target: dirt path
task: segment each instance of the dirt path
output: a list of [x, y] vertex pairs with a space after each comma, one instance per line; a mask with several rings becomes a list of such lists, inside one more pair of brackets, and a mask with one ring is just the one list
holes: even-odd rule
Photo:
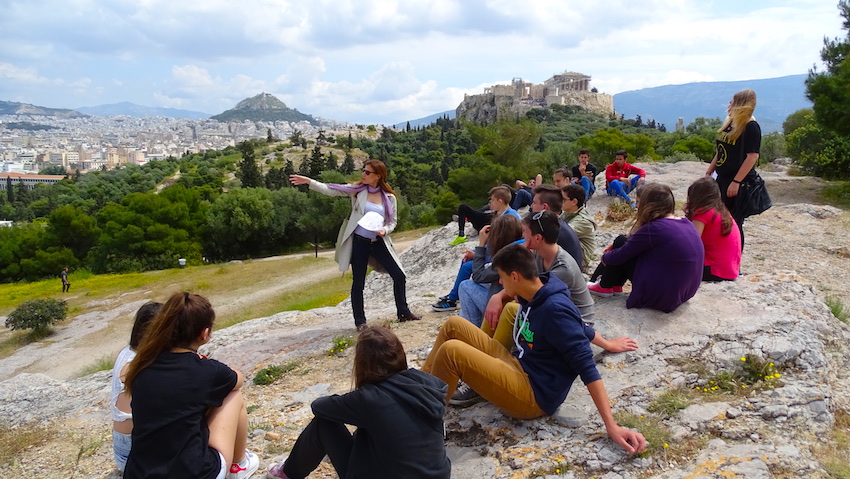
[[[21, 373], [43, 373], [55, 379], [67, 380], [78, 376], [83, 369], [100, 360], [110, 364], [115, 356], [126, 344], [131, 331], [134, 314], [141, 305], [157, 298], [152, 298], [149, 291], [140, 290], [126, 293], [113, 300], [99, 301], [88, 306], [96, 306], [98, 310], [80, 315], [55, 328], [55, 333], [46, 339], [23, 347], [7, 358], [0, 359], [0, 382]], [[309, 277], [282, 274], [272, 281], [265, 281], [254, 284], [250, 293], [246, 295], [243, 290], [235, 290], [229, 293], [208, 296], [219, 317], [226, 317], [251, 304], [330, 279], [340, 274], [335, 263], [311, 269]], [[314, 252], [283, 256], [268, 257], [255, 261], [281, 261], [285, 259], [313, 256]], [[396, 249], [401, 252], [415, 242], [415, 238], [395, 242]], [[333, 250], [319, 250], [319, 257], [333, 258]]]

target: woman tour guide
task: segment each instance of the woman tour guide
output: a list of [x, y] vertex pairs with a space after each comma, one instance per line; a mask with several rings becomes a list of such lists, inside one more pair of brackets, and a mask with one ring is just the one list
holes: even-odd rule
[[352, 184], [326, 184], [301, 175], [290, 175], [290, 182], [294, 185], [307, 184], [311, 190], [330, 196], [350, 196], [352, 205], [352, 211], [347, 221], [343, 223], [336, 248], [340, 271], [346, 271], [350, 265], [352, 269], [351, 303], [356, 327], [361, 330], [366, 324], [363, 293], [367, 266], [371, 266], [377, 271], [388, 273], [393, 281], [393, 289], [398, 319], [402, 321], [419, 320], [409, 309], [406, 298], [406, 276], [389, 236], [396, 226], [398, 209], [396, 197], [393, 190], [387, 183], [387, 168], [380, 160], [369, 160], [364, 163], [360, 181]]

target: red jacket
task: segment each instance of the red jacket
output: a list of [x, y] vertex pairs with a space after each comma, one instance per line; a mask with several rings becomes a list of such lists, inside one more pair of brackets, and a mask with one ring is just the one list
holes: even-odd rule
[[616, 162], [613, 162], [607, 166], [605, 171], [606, 181], [606, 187], [612, 180], [619, 180], [624, 178], [628, 178], [629, 175], [634, 174], [644, 177], [646, 176], [646, 172], [642, 169], [634, 166], [626, 162], [624, 163], [622, 168], [618, 168]]

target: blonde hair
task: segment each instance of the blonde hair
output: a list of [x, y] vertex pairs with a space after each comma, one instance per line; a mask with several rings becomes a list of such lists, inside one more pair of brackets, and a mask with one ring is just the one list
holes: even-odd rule
[[727, 135], [728, 141], [735, 141], [742, 135], [749, 121], [754, 120], [753, 113], [756, 106], [756, 95], [754, 91], [750, 89], [746, 89], [736, 93], [731, 100], [729, 107], [729, 113], [718, 132], [722, 132], [731, 125], [732, 129]]

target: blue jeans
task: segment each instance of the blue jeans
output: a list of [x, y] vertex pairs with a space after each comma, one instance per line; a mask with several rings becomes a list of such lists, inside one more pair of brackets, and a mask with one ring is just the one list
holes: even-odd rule
[[634, 189], [641, 177], [640, 176], [636, 176], [629, 181], [617, 180], [612, 181], [608, 184], [607, 193], [610, 196], [618, 196], [624, 198], [626, 202], [631, 203], [633, 200], [627, 194]]
[[516, 191], [515, 199], [511, 203], [511, 208], [517, 210], [525, 206], [531, 206], [533, 199], [533, 194], [530, 189], [521, 188]]
[[477, 327], [481, 325], [489, 296], [489, 284], [485, 284], [477, 283], [470, 279], [461, 282], [459, 289], [459, 294], [461, 307], [460, 316], [469, 321]]
[[124, 471], [128, 456], [129, 455], [132, 443], [132, 438], [131, 434], [123, 434], [114, 430], [112, 431], [114, 460], [117, 468], [122, 472]]
[[453, 288], [447, 296], [447, 299], [451, 301], [458, 301], [459, 297], [459, 287], [462, 281], [470, 279], [472, 273], [473, 265], [473, 261], [465, 261], [467, 262], [462, 262], [459, 268]]
[[596, 190], [595, 184], [587, 177], [582, 177], [580, 182], [586, 193], [585, 202], [589, 200], [595, 192]]

